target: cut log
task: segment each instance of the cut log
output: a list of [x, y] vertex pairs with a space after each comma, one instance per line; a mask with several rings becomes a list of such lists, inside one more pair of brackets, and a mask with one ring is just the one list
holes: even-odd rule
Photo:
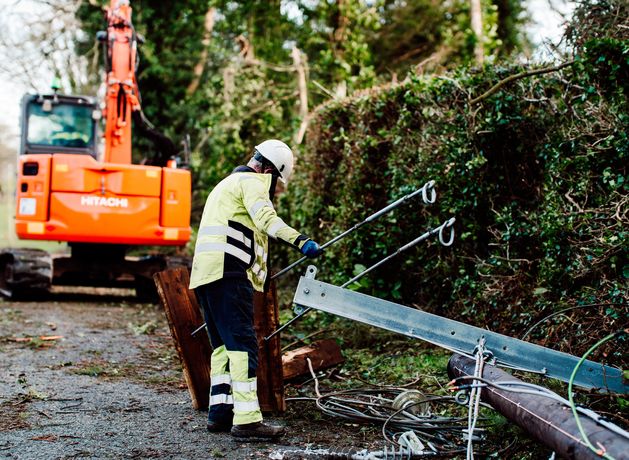
[[279, 327], [279, 310], [277, 302], [275, 282], [270, 282], [266, 293], [255, 292], [254, 297], [254, 329], [257, 335], [259, 354], [259, 363], [257, 371], [258, 385], [258, 398], [262, 412], [271, 412], [277, 414], [284, 412], [286, 408], [284, 398], [284, 381], [282, 371], [282, 363], [280, 339], [278, 335], [268, 341], [263, 339]]
[[156, 273], [154, 277], [161, 303], [164, 309], [179, 357], [182, 363], [184, 376], [192, 401], [193, 407], [198, 410], [204, 410], [208, 408], [210, 383], [210, 359], [212, 350], [206, 333], [199, 333], [194, 336], [190, 335], [204, 320], [194, 292], [188, 289], [189, 281], [189, 274], [186, 268], [180, 267]]
[[344, 359], [341, 353], [341, 349], [334, 339], [323, 339], [315, 342], [311, 344], [286, 353], [282, 357], [282, 363], [284, 378], [285, 382], [302, 376], [311, 374], [306, 359], [310, 358], [314, 372], [324, 369], [343, 363]]

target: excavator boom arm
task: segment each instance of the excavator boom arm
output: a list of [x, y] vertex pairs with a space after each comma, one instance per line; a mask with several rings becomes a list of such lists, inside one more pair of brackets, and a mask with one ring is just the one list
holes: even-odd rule
[[107, 90], [105, 98], [105, 145], [104, 162], [130, 164], [132, 148], [131, 133], [131, 113], [140, 110], [140, 106], [135, 75], [137, 52], [137, 39], [131, 19], [132, 9], [127, 0], [112, 0], [106, 11], [107, 27], [107, 64], [105, 80]]

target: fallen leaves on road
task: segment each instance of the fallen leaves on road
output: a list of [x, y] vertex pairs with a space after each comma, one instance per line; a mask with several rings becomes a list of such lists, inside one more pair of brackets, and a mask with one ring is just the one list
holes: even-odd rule
[[10, 338], [11, 341], [18, 342], [32, 342], [33, 340], [50, 341], [54, 341], [59, 340], [64, 338], [65, 337], [60, 335], [56, 335], [54, 336], [50, 336], [28, 337], [16, 337]]
[[54, 442], [58, 440], [58, 436], [54, 435], [45, 435], [41, 436], [31, 437], [30, 440], [41, 441]]

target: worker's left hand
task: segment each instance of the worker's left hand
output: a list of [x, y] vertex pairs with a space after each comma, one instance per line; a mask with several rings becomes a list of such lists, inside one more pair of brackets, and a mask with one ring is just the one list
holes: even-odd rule
[[314, 258], [320, 256], [323, 251], [319, 245], [319, 244], [312, 240], [307, 240], [301, 248], [301, 253], [305, 255], [306, 257], [310, 258]]

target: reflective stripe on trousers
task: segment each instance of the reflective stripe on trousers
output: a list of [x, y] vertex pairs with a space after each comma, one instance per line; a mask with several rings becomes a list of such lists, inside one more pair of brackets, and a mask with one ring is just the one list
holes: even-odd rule
[[220, 394], [216, 395], [211, 395], [210, 398], [210, 406], [223, 405], [221, 404], [232, 405], [234, 404], [233, 397], [232, 395]]
[[215, 375], [211, 375], [211, 386], [217, 386], [223, 384], [231, 385], [231, 376], [228, 374], [219, 374]]
[[227, 372], [229, 358], [224, 345], [222, 345], [213, 350], [211, 357], [211, 383], [209, 403], [208, 421], [220, 423], [226, 423], [230, 421], [233, 415], [233, 397], [231, 393], [231, 386], [232, 382], [231, 375]]
[[232, 380], [232, 391], [234, 407], [234, 414], [233, 425], [239, 425], [257, 422], [263, 420], [258, 401], [257, 392], [257, 381], [256, 377], [248, 378], [248, 353], [241, 351], [226, 351], [229, 358], [230, 373]]

